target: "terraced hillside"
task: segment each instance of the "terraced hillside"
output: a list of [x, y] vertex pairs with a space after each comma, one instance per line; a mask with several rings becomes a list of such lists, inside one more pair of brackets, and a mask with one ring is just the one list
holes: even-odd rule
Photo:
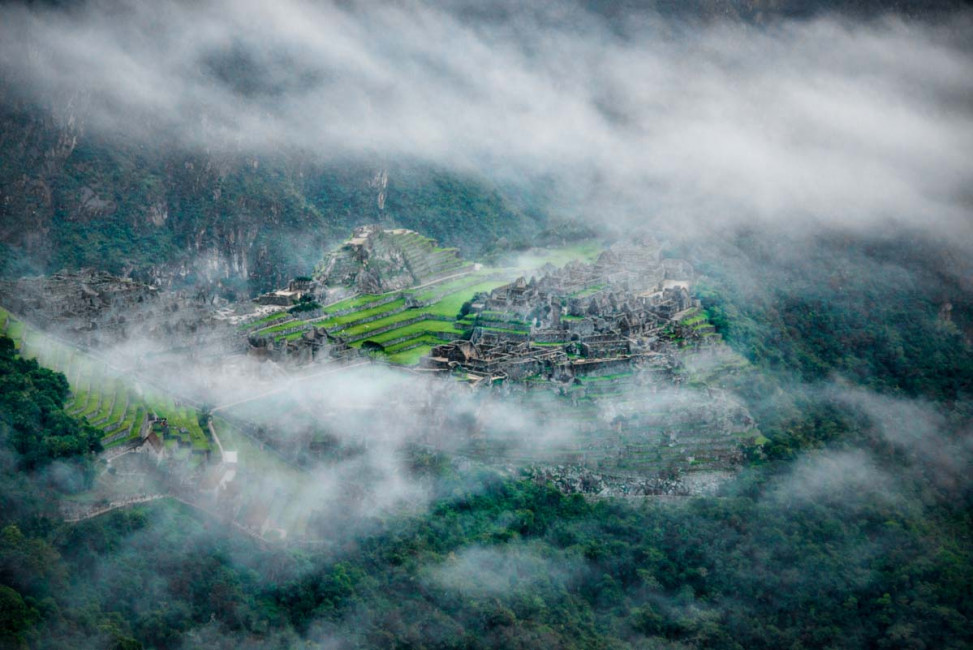
[[73, 415], [85, 418], [104, 433], [102, 443], [106, 448], [127, 443], [138, 438], [149, 413], [168, 419], [169, 431], [164, 442], [167, 447], [189, 456], [203, 458], [210, 449], [210, 441], [200, 425], [198, 412], [193, 408], [175, 403], [172, 398], [158, 391], [138, 387], [107, 363], [43, 333], [15, 318], [0, 308], [0, 329], [13, 339], [22, 356], [36, 359], [41, 365], [64, 373], [71, 387], [72, 395], [65, 409]]
[[376, 225], [357, 227], [352, 238], [326, 256], [315, 272], [314, 278], [323, 287], [353, 287], [361, 293], [380, 293], [418, 286], [460, 273], [473, 267], [460, 257], [457, 249], [440, 247], [435, 240], [407, 229], [382, 229]]
[[456, 321], [462, 306], [478, 292], [489, 291], [509, 281], [509, 274], [500, 270], [471, 270], [422, 287], [383, 294], [367, 294], [343, 300], [324, 307], [323, 313], [288, 313], [285, 309], [241, 326], [251, 339], [266, 338], [277, 344], [296, 339], [312, 328], [324, 328], [329, 334], [354, 347], [385, 354], [391, 363], [413, 365], [434, 346], [465, 334], [468, 329], [464, 323]]
[[[562, 265], [575, 260], [593, 261], [602, 249], [600, 244], [592, 242], [533, 252], [523, 256], [510, 266], [485, 268], [462, 261], [453, 249], [440, 249], [432, 239], [407, 230], [385, 230], [381, 232], [384, 243], [375, 243], [376, 236], [359, 229], [351, 240], [329, 256], [316, 272], [318, 282], [343, 281], [343, 288], [358, 291], [357, 295], [339, 300], [313, 311], [292, 313], [284, 308], [243, 324], [238, 328], [253, 342], [272, 342], [276, 347], [297, 340], [317, 327], [352, 346], [380, 354], [396, 365], [414, 365], [435, 346], [469, 333], [473, 326], [516, 328], [527, 333], [526, 323], [475, 322], [460, 315], [461, 306], [480, 292], [488, 292], [524, 274], [530, 274], [548, 264]], [[362, 267], [356, 255], [368, 244], [367, 258], [374, 261], [374, 250], [383, 251], [378, 259], [390, 260], [388, 241], [394, 241], [404, 266], [412, 270], [420, 282], [414, 286], [382, 292], [361, 292], [354, 281]], [[387, 278], [379, 284], [390, 284]]]

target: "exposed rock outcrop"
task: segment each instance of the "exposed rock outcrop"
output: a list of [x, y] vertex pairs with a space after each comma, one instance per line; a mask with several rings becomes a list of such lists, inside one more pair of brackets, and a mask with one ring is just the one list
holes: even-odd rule
[[439, 277], [460, 271], [464, 265], [456, 249], [439, 248], [435, 241], [410, 230], [402, 229], [384, 229], [376, 225], [365, 225], [355, 229], [352, 238], [326, 256], [316, 270], [314, 279], [323, 290], [338, 288], [353, 288], [356, 292], [364, 294], [376, 294], [399, 290], [418, 285]]

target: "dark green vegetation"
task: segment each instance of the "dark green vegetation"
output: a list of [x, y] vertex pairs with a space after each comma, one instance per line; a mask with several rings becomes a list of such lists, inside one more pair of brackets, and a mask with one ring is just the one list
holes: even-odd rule
[[[825, 238], [812, 243], [747, 235], [723, 246], [713, 243], [707, 252], [699, 251], [696, 263], [710, 278], [700, 293], [713, 325], [734, 348], [765, 372], [739, 388], [749, 397], [751, 409], [759, 413], [764, 431], [775, 421], [785, 428], [776, 432], [767, 451], [780, 457], [790, 457], [808, 446], [817, 447], [841, 438], [841, 428], [833, 425], [833, 408], [814, 403], [803, 387], [837, 379], [845, 385], [861, 386], [890, 396], [932, 401], [947, 413], [968, 415], [973, 389], [973, 295], [968, 284], [970, 264], [960, 253], [910, 237], [871, 242], [845, 238]], [[793, 403], [789, 409], [779, 408], [779, 401], [768, 402], [766, 396], [779, 387], [786, 390]], [[792, 413], [816, 413], [798, 425]]]
[[20, 467], [30, 470], [49, 464], [54, 460], [82, 456], [101, 450], [100, 442], [101, 432], [86, 423], [75, 420], [64, 409], [69, 393], [68, 381], [62, 374], [40, 367], [35, 360], [21, 358], [16, 352], [12, 339], [3, 335], [0, 339], [0, 413], [3, 417], [0, 423], [4, 437], [18, 454]]
[[[946, 271], [958, 259], [940, 259], [941, 252], [916, 242], [898, 240], [869, 245], [858, 242], [830, 241], [815, 248], [807, 259], [786, 260], [786, 255], [795, 253], [803, 244], [794, 241], [789, 252], [785, 243], [770, 247], [765, 240], [745, 236], [737, 241], [736, 265], [707, 268], [719, 285], [713, 293], [703, 293], [704, 303], [719, 328], [753, 361], [772, 369], [795, 369], [806, 382], [823, 379], [837, 371], [861, 385], [908, 395], [954, 400], [973, 385], [973, 366], [969, 361], [969, 344], [963, 339], [973, 332], [973, 299], [964, 285], [962, 263]], [[734, 278], [746, 278], [747, 287]]]
[[901, 502], [882, 505], [841, 502], [847, 495], [817, 503], [790, 496], [774, 497], [773, 483], [752, 475], [740, 484], [741, 492], [722, 499], [697, 500], [682, 506], [591, 503], [540, 486], [485, 476], [440, 480], [440, 498], [429, 514], [413, 520], [393, 520], [332, 559], [322, 552], [311, 557], [264, 551], [205, 532], [199, 521], [171, 505], [115, 513], [75, 527], [58, 540], [57, 576], [41, 575], [31, 593], [43, 594], [55, 580], [65, 580], [87, 604], [84, 611], [48, 602], [58, 616], [35, 615], [47, 641], [80, 645], [84, 634], [132, 635], [150, 647], [173, 647], [188, 629], [222, 641], [229, 647], [245, 638], [261, 643], [293, 643], [294, 634], [317, 639], [340, 638], [364, 647], [619, 647], [660, 637], [692, 647], [941, 647], [961, 647], [968, 642], [970, 559], [969, 521], [962, 504], [937, 503], [932, 517], [910, 512], [914, 498], [939, 499], [957, 495], [907, 493]]

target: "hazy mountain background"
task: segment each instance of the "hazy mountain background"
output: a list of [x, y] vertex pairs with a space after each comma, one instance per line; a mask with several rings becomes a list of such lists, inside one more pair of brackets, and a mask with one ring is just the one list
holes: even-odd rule
[[902, 222], [954, 227], [966, 217], [968, 171], [968, 49], [963, 42], [968, 17], [945, 19], [960, 5], [948, 2], [794, 2], [604, 3], [444, 3], [285, 3], [272, 10], [252, 3], [3, 3], [0, 92], [0, 233], [7, 276], [89, 266], [164, 283], [219, 282], [226, 290], [254, 294], [305, 271], [354, 225], [372, 221], [416, 228], [470, 255], [483, 255], [502, 237], [505, 245], [523, 246], [546, 231], [556, 239], [638, 225], [697, 236], [753, 220], [790, 230], [819, 224], [868, 228]]

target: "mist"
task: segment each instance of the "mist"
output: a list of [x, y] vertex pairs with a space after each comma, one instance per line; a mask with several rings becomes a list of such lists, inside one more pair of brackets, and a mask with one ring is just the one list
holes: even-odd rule
[[652, 15], [621, 29], [570, 3], [529, 10], [502, 5], [470, 14], [463, 3], [316, 3], [288, 0], [271, 5], [255, 2], [164, 3], [90, 2], [67, 10], [7, 5], [0, 9], [0, 65], [9, 93], [48, 108], [73, 131], [148, 147], [261, 157], [300, 152], [321, 159], [417, 160], [443, 168], [492, 177], [527, 178], [550, 187], [556, 206], [602, 227], [644, 225], [700, 234], [743, 224], [803, 230], [832, 226], [859, 232], [905, 226], [930, 234], [970, 236], [973, 134], [973, 55], [968, 46], [970, 15], [958, 14], [947, 24], [905, 22], [893, 16], [861, 21], [836, 16], [755, 26], [738, 21], [675, 21]]

